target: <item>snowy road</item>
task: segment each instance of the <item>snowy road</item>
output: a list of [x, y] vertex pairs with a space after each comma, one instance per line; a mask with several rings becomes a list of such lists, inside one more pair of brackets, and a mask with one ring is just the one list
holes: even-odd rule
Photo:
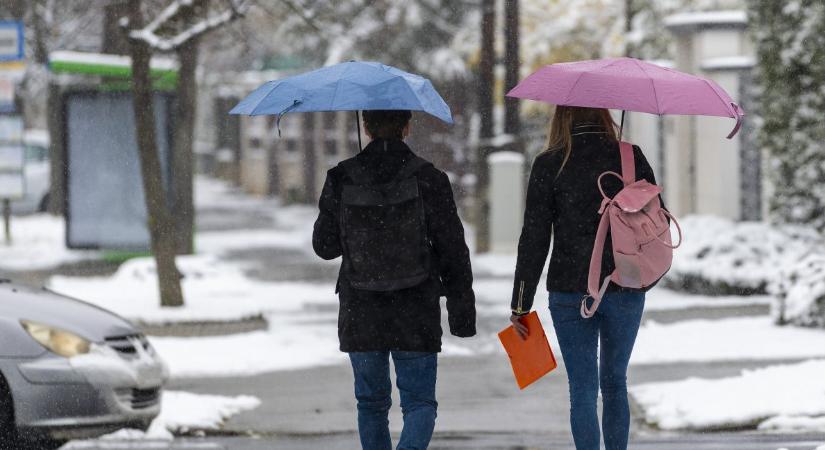
[[[67, 448], [66, 450], [231, 450], [358, 450], [357, 435], [341, 435], [296, 437], [280, 436], [203, 438], [188, 438], [169, 443], [160, 442], [155, 445], [112, 443], [100, 443]], [[632, 450], [818, 450], [825, 440], [814, 436], [769, 436], [742, 434], [715, 433], [702, 435], [681, 436], [666, 438], [640, 438], [628, 447]], [[565, 440], [536, 434], [526, 434], [520, 435], [491, 433], [474, 436], [460, 436], [436, 433], [429, 450], [574, 450], [572, 444]]]

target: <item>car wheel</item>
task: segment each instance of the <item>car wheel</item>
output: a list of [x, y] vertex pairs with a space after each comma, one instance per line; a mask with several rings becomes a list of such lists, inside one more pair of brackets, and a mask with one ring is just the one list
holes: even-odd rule
[[0, 450], [57, 450], [66, 442], [49, 439], [38, 439], [30, 440], [19, 436], [15, 425], [13, 403], [11, 392], [5, 379], [0, 373]]
[[50, 194], [48, 193], [43, 196], [38, 206], [38, 212], [45, 212], [48, 210], [50, 198]]
[[11, 450], [17, 448], [16, 443], [17, 439], [14, 421], [14, 414], [11, 393], [6, 382], [4, 377], [0, 373], [0, 450]]

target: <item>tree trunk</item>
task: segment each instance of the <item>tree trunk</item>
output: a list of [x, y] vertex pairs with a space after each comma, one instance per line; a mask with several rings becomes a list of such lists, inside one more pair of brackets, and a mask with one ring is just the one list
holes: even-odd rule
[[104, 6], [103, 17], [103, 29], [101, 45], [101, 52], [108, 54], [128, 55], [130, 51], [130, 47], [128, 39], [124, 30], [119, 24], [119, 20], [127, 14], [128, 2], [121, 0], [115, 0]]
[[481, 121], [480, 128], [480, 142], [478, 153], [476, 172], [477, 176], [476, 195], [476, 250], [481, 253], [489, 251], [489, 225], [488, 178], [487, 157], [491, 151], [490, 140], [494, 135], [493, 103], [494, 89], [495, 43], [495, 0], [483, 0], [481, 4], [482, 10], [481, 33], [481, 52], [479, 66], [479, 79], [477, 96], [478, 102], [478, 109]]
[[[519, 0], [505, 0], [505, 93], [512, 89], [518, 84], [520, 76], [520, 61], [519, 38], [520, 32], [519, 28], [520, 24], [519, 19]], [[519, 107], [520, 103], [519, 99], [505, 96], [504, 101], [505, 110], [504, 129], [504, 133], [517, 136], [521, 130]], [[512, 150], [519, 151], [523, 151], [520, 145], [516, 144]]]
[[636, 12], [634, 6], [633, 0], [624, 0], [624, 16], [625, 22], [624, 26], [625, 38], [625, 47], [624, 52], [626, 57], [631, 57], [634, 52], [632, 44], [627, 40], [631, 33], [633, 28], [633, 20]]
[[177, 94], [177, 106], [173, 148], [173, 175], [172, 183], [174, 195], [175, 215], [177, 230], [177, 251], [181, 254], [189, 254], [193, 253], [194, 207], [193, 199], [194, 145], [194, 131], [197, 101], [197, 89], [196, 70], [198, 62], [199, 46], [199, 39], [195, 38], [187, 42], [179, 48], [177, 52], [180, 64], [178, 75]]
[[[148, 45], [138, 40], [130, 40], [130, 47], [132, 62], [132, 83], [136, 136], [137, 140], [152, 251], [155, 256], [161, 303], [162, 306], [183, 306], [183, 299], [179, 274], [175, 261], [176, 249], [175, 226], [165, 200], [159, 155], [157, 147], [153, 101], [153, 90], [149, 71], [150, 65], [151, 51]], [[133, 29], [143, 27], [143, 19], [140, 0], [129, 0], [129, 26]]]
[[49, 199], [47, 207], [49, 213], [53, 215], [63, 215], [65, 211], [66, 185], [66, 161], [65, 148], [63, 144], [63, 104], [61, 87], [55, 81], [50, 81], [48, 88], [47, 111], [47, 124], [50, 141], [50, 184]]

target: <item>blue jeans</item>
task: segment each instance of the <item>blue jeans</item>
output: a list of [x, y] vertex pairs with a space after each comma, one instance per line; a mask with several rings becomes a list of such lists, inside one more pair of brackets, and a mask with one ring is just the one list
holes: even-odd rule
[[349, 353], [355, 380], [355, 394], [357, 401], [359, 434], [363, 450], [391, 450], [392, 446], [389, 430], [388, 412], [391, 406], [391, 382], [389, 368], [389, 356], [391, 355], [395, 366], [397, 386], [399, 390], [404, 425], [397, 448], [399, 450], [426, 450], [433, 434], [438, 405], [435, 399], [435, 388], [437, 372], [437, 353], [410, 352], [394, 351], [392, 352], [357, 352]]
[[[597, 410], [598, 393], [601, 388], [603, 406], [602, 425], [606, 450], [626, 450], [628, 441], [630, 416], [627, 394], [626, 375], [630, 357], [640, 324], [644, 306], [645, 294], [621, 292], [606, 293], [596, 314], [590, 319], [581, 318], [580, 305], [583, 293], [550, 292], [549, 307], [568, 377], [570, 397], [570, 418], [572, 433], [577, 450], [600, 450], [600, 434]], [[597, 365], [597, 348], [599, 352]]]

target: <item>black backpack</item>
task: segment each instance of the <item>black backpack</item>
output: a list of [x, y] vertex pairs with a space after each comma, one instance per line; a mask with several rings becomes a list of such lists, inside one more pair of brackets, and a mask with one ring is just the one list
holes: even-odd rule
[[342, 162], [341, 166], [353, 183], [343, 185], [340, 221], [344, 273], [351, 286], [357, 289], [373, 291], [393, 291], [416, 286], [430, 277], [432, 254], [428, 236], [424, 205], [415, 173], [430, 163], [414, 155], [390, 182], [376, 185], [360, 163], [353, 158]]

